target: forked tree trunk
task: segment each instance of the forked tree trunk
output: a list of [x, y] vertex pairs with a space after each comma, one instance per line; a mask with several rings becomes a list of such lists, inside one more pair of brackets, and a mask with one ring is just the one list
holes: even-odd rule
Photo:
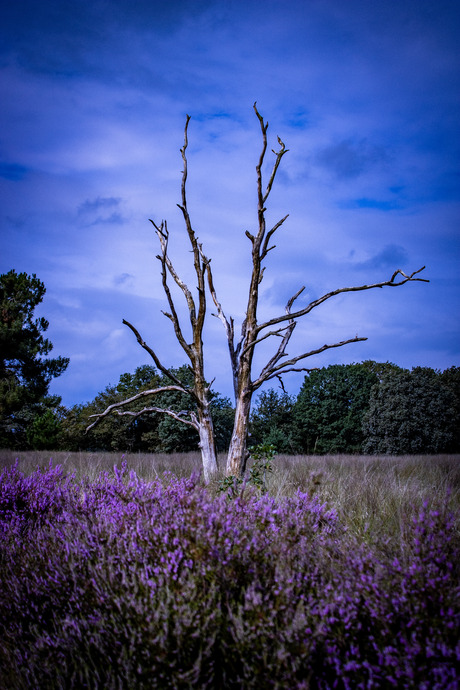
[[[160, 255], [162, 282], [170, 311], [163, 314], [172, 322], [177, 340], [190, 361], [194, 377], [193, 388], [184, 384], [160, 362], [156, 354], [144, 341], [134, 326], [124, 321], [132, 330], [141, 346], [150, 354], [159, 370], [171, 381], [170, 385], [147, 391], [143, 391], [128, 399], [111, 405], [102, 413], [92, 415], [97, 420], [89, 426], [87, 431], [111, 412], [134, 417], [148, 413], [164, 413], [194, 428], [199, 434], [204, 476], [207, 484], [217, 471], [216, 447], [210, 405], [210, 388], [205, 378], [202, 335], [206, 312], [205, 274], [217, 314], [226, 330], [233, 377], [236, 405], [234, 426], [227, 459], [227, 475], [241, 476], [246, 465], [248, 432], [252, 395], [264, 383], [278, 377], [282, 385], [282, 376], [289, 372], [311, 371], [298, 363], [323, 351], [367, 339], [358, 336], [322, 346], [292, 357], [287, 354], [286, 349], [298, 320], [326, 301], [339, 294], [405, 284], [410, 281], [430, 282], [417, 276], [424, 267], [408, 275], [398, 268], [389, 280], [376, 283], [336, 289], [323, 295], [296, 311], [292, 311], [293, 304], [303, 291], [303, 287], [289, 299], [283, 314], [259, 324], [257, 318], [259, 290], [264, 271], [263, 263], [270, 251], [276, 247], [270, 244], [274, 234], [283, 224], [287, 215], [267, 230], [265, 216], [267, 202], [282, 158], [288, 150], [278, 136], [279, 148], [267, 185], [263, 186], [262, 169], [267, 148], [267, 126], [254, 103], [254, 109], [260, 124], [263, 143], [257, 167], [258, 226], [255, 234], [245, 231], [252, 245], [252, 272], [245, 319], [242, 325], [240, 341], [235, 343], [233, 318], [227, 319], [215, 291], [209, 259], [205, 255], [192, 227], [186, 201], [187, 160], [186, 155], [189, 116], [187, 116], [184, 134], [184, 145], [181, 150], [184, 167], [182, 177], [180, 208], [182, 212], [191, 246], [197, 283], [198, 301], [176, 271], [167, 252], [169, 233], [165, 220], [158, 226], [152, 221], [160, 241], [161, 251]], [[148, 406], [139, 412], [119, 409], [137, 400], [172, 390], [191, 396], [196, 411], [179, 411]], [[186, 300], [193, 337], [192, 344], [184, 335], [167, 279], [172, 279]], [[274, 354], [256, 377], [251, 376], [255, 346], [271, 337], [280, 339]]]

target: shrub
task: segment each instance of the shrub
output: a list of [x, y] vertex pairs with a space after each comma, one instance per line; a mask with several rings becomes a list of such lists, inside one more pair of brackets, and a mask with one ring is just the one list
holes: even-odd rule
[[67, 477], [52, 465], [26, 478], [14, 467], [4, 471], [0, 479], [0, 572], [3, 585], [0, 594], [0, 686], [15, 688], [276, 688], [456, 688], [455, 664], [459, 657], [458, 536], [446, 511], [423, 510], [405, 523], [401, 542], [360, 543], [342, 527], [336, 513], [302, 491], [278, 501], [266, 494], [242, 493], [229, 502], [224, 495], [213, 496], [199, 485], [198, 476], [179, 480], [172, 475], [147, 483], [123, 466], [92, 481]]

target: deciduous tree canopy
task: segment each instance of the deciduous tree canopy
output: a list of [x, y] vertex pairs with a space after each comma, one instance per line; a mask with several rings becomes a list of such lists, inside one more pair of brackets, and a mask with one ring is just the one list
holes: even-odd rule
[[363, 447], [364, 453], [403, 454], [442, 453], [455, 451], [459, 425], [458, 404], [452, 384], [458, 377], [441, 374], [430, 368], [416, 367], [412, 371], [402, 370], [386, 373], [379, 385], [372, 389], [369, 406], [363, 420], [364, 442]]
[[333, 365], [326, 368], [311, 371], [305, 378], [294, 409], [295, 436], [299, 447], [308, 453], [329, 453], [360, 452], [363, 439], [361, 425], [362, 417], [368, 406], [371, 389], [378, 381], [377, 375], [363, 364], [353, 364], [351, 365]]
[[[156, 409], [146, 413], [138, 414], [145, 408], [145, 399], [141, 397], [142, 392], [167, 386], [170, 379], [165, 375], [158, 372], [154, 366], [144, 365], [137, 368], [133, 374], [127, 373], [121, 374], [118, 384], [108, 386], [89, 403], [72, 407], [68, 412], [62, 426], [62, 445], [69, 450], [103, 450], [141, 452], [185, 452], [197, 449], [197, 438], [195, 430], [172, 416], [163, 413], [162, 409], [169, 410], [179, 416], [196, 412], [196, 406], [190, 396], [179, 390], [165, 390], [154, 397]], [[213, 415], [217, 449], [221, 451], [228, 447], [233, 421], [233, 411], [229, 400], [211, 391], [211, 407]], [[132, 403], [128, 414], [122, 407], [117, 414], [106, 415], [94, 428], [91, 434], [86, 434], [85, 431], [93, 416], [124, 400], [138, 395]], [[185, 386], [189, 386], [193, 377], [188, 365], [171, 369], [169, 373]]]

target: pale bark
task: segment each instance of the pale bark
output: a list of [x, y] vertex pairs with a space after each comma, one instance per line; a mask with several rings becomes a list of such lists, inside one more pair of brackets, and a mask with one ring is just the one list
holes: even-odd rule
[[[389, 280], [367, 285], [341, 288], [329, 292], [302, 308], [292, 312], [293, 304], [303, 291], [304, 286], [288, 301], [284, 314], [259, 324], [257, 318], [259, 291], [265, 268], [262, 264], [267, 255], [276, 246], [270, 244], [275, 232], [280, 229], [288, 216], [284, 216], [267, 231], [265, 215], [266, 205], [281, 161], [287, 150], [282, 140], [278, 137], [279, 151], [273, 151], [275, 159], [267, 185], [263, 187], [262, 169], [267, 149], [267, 126], [254, 103], [254, 109], [260, 124], [262, 136], [262, 149], [256, 169], [257, 176], [258, 228], [256, 233], [245, 232], [252, 245], [252, 270], [246, 312], [239, 341], [235, 345], [234, 320], [226, 317], [216, 293], [210, 263], [206, 264], [209, 290], [217, 311], [216, 315], [222, 322], [226, 331], [232, 371], [236, 408], [234, 425], [227, 460], [227, 475], [241, 475], [248, 455], [247, 445], [252, 395], [262, 384], [277, 377], [284, 389], [282, 376], [288, 372], [311, 371], [311, 368], [297, 367], [297, 363], [331, 348], [335, 348], [368, 339], [356, 336], [339, 342], [324, 345], [292, 357], [287, 354], [286, 349], [299, 318], [305, 316], [322, 303], [339, 294], [385, 287], [399, 286], [411, 281], [426, 281], [415, 276], [425, 267], [408, 275], [400, 270], [395, 271]], [[278, 348], [257, 376], [253, 378], [252, 368], [254, 352], [257, 345], [272, 337], [281, 338]]]
[[248, 390], [246, 395], [241, 395], [237, 400], [236, 405], [234, 425], [227, 458], [226, 475], [240, 476], [244, 470], [248, 454], [247, 449], [247, 441], [249, 429], [249, 419], [251, 407], [252, 391]]
[[[160, 243], [161, 253], [157, 256], [161, 265], [162, 285], [170, 310], [162, 313], [172, 322], [176, 338], [189, 360], [194, 379], [194, 385], [190, 387], [183, 384], [168, 368], [164, 366], [155, 352], [144, 340], [136, 328], [126, 320], [122, 322], [131, 329], [142, 348], [149, 353], [159, 370], [172, 381], [172, 385], [144, 391], [128, 399], [110, 406], [102, 413], [94, 415], [95, 421], [88, 427], [87, 431], [94, 427], [99, 421], [110, 413], [135, 417], [152, 412], [162, 413], [194, 428], [198, 432], [205, 483], [208, 483], [217, 471], [217, 457], [212, 417], [210, 410], [210, 386], [205, 379], [202, 335], [206, 312], [205, 276], [208, 262], [194, 232], [188, 211], [186, 193], [187, 167], [186, 151], [188, 144], [188, 124], [190, 119], [187, 115], [184, 134], [184, 145], [181, 150], [183, 166], [181, 189], [181, 202], [178, 206], [182, 213], [192, 251], [197, 284], [198, 301], [176, 271], [168, 253], [169, 232], [166, 221], [162, 221], [160, 225], [150, 221], [154, 227]], [[122, 409], [143, 397], [151, 397], [169, 390], [176, 390], [187, 394], [196, 407], [196, 412], [185, 411], [177, 412], [173, 410], [150, 406], [136, 412]], [[187, 304], [193, 337], [192, 343], [188, 343], [184, 336], [167, 278], [171, 277], [183, 294]]]
[[217, 471], [217, 465], [215, 439], [212, 416], [208, 405], [199, 415], [199, 435], [200, 439], [199, 446], [201, 451], [203, 471], [205, 483], [209, 483]]
[[[397, 269], [389, 280], [333, 290], [293, 312], [293, 305], [302, 293], [304, 287], [291, 297], [286, 305], [284, 313], [259, 324], [257, 316], [260, 284], [265, 271], [264, 260], [275, 245], [271, 244], [273, 237], [289, 216], [285, 216], [268, 229], [266, 225], [266, 204], [272, 189], [278, 169], [287, 150], [282, 140], [278, 137], [279, 150], [274, 152], [275, 160], [264, 189], [262, 170], [267, 149], [267, 126], [254, 103], [254, 110], [259, 122], [262, 136], [262, 148], [256, 168], [257, 190], [257, 224], [255, 233], [245, 232], [251, 243], [252, 267], [246, 310], [240, 337], [236, 343], [234, 320], [226, 317], [215, 288], [210, 261], [204, 254], [193, 229], [187, 207], [186, 191], [187, 169], [186, 151], [189, 116], [186, 121], [183, 146], [181, 151], [184, 167], [182, 177], [180, 209], [182, 213], [192, 251], [197, 283], [198, 301], [176, 271], [168, 255], [169, 230], [165, 221], [158, 225], [153, 222], [161, 247], [160, 256], [162, 283], [170, 310], [163, 313], [172, 322], [176, 338], [189, 360], [194, 377], [194, 386], [186, 387], [161, 362], [154, 351], [146, 344], [135, 327], [128, 322], [123, 321], [132, 331], [140, 344], [151, 356], [159, 370], [171, 380], [171, 386], [161, 390], [174, 388], [188, 394], [196, 405], [197, 414], [184, 411], [162, 410], [163, 412], [196, 429], [199, 435], [205, 481], [209, 481], [217, 470], [216, 451], [210, 405], [210, 390], [205, 378], [202, 334], [206, 311], [206, 277], [209, 291], [226, 333], [231, 367], [236, 408], [232, 435], [227, 460], [227, 474], [240, 475], [244, 469], [248, 453], [247, 446], [252, 395], [266, 382], [277, 378], [283, 388], [283, 375], [290, 372], [307, 372], [313, 370], [297, 364], [315, 355], [330, 349], [365, 340], [357, 335], [338, 342], [323, 345], [291, 357], [286, 350], [299, 319], [308, 315], [311, 311], [336, 295], [385, 287], [396, 287], [412, 281], [430, 282], [417, 276], [425, 267], [409, 274]], [[191, 344], [184, 336], [169, 286], [168, 279], [172, 279], [182, 293], [187, 304], [193, 337]], [[257, 375], [253, 376], [253, 360], [256, 346], [270, 338], [279, 338], [279, 343], [273, 354]], [[96, 421], [111, 413], [135, 416], [152, 411], [160, 411], [157, 407], [147, 407], [138, 413], [122, 409], [134, 399], [130, 399], [111, 406], [97, 417]], [[154, 395], [161, 392], [159, 388], [134, 397]]]

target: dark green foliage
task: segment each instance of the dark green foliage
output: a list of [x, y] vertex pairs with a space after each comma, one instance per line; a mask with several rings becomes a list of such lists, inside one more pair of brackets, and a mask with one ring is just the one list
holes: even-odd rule
[[234, 409], [229, 398], [222, 397], [217, 394], [211, 399], [211, 405], [216, 445], [217, 452], [222, 452], [228, 449], [232, 432], [234, 420]]
[[362, 417], [368, 406], [371, 389], [378, 381], [378, 376], [368, 364], [336, 365], [312, 371], [306, 376], [293, 410], [292, 418], [295, 429], [295, 439], [300, 452], [325, 454], [360, 452], [363, 439], [363, 432], [361, 427]]
[[431, 453], [444, 453], [456, 450], [456, 439], [458, 439], [458, 400], [453, 391], [456, 385], [458, 391], [458, 373], [454, 372], [441, 374], [430, 368], [417, 367], [409, 371], [405, 370], [395, 371], [384, 375], [380, 384], [372, 390], [369, 409], [363, 420], [363, 429], [365, 437], [363, 448], [365, 453], [402, 454]]
[[108, 386], [104, 391], [98, 394], [94, 400], [89, 403], [77, 405], [66, 411], [65, 417], [62, 424], [62, 430], [60, 442], [60, 448], [71, 451], [84, 450], [129, 450], [133, 446], [138, 429], [138, 425], [133, 425], [131, 420], [113, 415], [107, 416], [90, 434], [86, 434], [86, 429], [92, 422], [91, 415], [102, 412], [108, 405], [118, 402], [122, 399], [114, 386]]
[[58, 447], [61, 431], [61, 420], [57, 412], [52, 409], [47, 409], [42, 413], [36, 415], [27, 430], [27, 442], [30, 448], [39, 450], [43, 449], [51, 450]]
[[249, 472], [246, 478], [233, 475], [226, 475], [219, 483], [217, 493], [225, 493], [230, 500], [242, 495], [246, 486], [255, 487], [261, 494], [265, 494], [267, 490], [267, 478], [273, 471], [272, 463], [277, 453], [274, 446], [266, 443], [262, 443], [250, 449], [250, 467]]
[[[402, 370], [400, 367], [388, 361], [383, 363], [372, 360], [366, 360], [361, 363], [361, 367], [362, 366], [370, 372], [376, 375], [378, 381], [380, 382], [385, 376], [395, 372], [398, 372]], [[348, 366], [355, 366], [353, 365], [345, 365]]]
[[[46, 358], [54, 346], [44, 336], [49, 324], [45, 317], [34, 318], [34, 311], [42, 301], [46, 290], [44, 284], [33, 274], [32, 276], [12, 270], [0, 276], [0, 446], [23, 447], [27, 446], [27, 432], [35, 418], [47, 413], [51, 399], [46, 400], [49, 385], [52, 379], [62, 374], [68, 366], [69, 359], [64, 357]], [[35, 438], [36, 434], [31, 433], [30, 439]]]
[[[199, 440], [196, 430], [186, 425], [165, 414], [158, 414], [157, 419], [157, 426], [158, 442], [155, 451], [174, 452], [185, 452], [197, 449]], [[191, 410], [196, 411], [196, 405], [189, 395], [176, 391], [167, 391], [150, 400], [149, 404], [178, 412]], [[188, 387], [193, 387], [193, 373], [186, 364], [172, 371], [179, 380]], [[170, 385], [171, 381], [162, 375], [160, 386]]]
[[[109, 406], [122, 401], [142, 391], [157, 388], [164, 384], [161, 377], [153, 366], [144, 365], [137, 368], [133, 374], [129, 373], [122, 374], [116, 386], [109, 386], [92, 401], [84, 405], [78, 405], [68, 410], [63, 425], [61, 446], [69, 450], [119, 450], [140, 451], [155, 450], [160, 444], [158, 427], [162, 417], [152, 412], [137, 418], [110, 414], [87, 434], [85, 429], [94, 421], [90, 416], [102, 412]], [[133, 402], [130, 406], [131, 412], [137, 412], [150, 404], [160, 406], [159, 395], [154, 403], [145, 398]]]
[[453, 394], [452, 407], [454, 412], [455, 422], [453, 432], [453, 447], [456, 453], [460, 451], [460, 367], [452, 366], [439, 374], [439, 381]]
[[[150, 412], [138, 417], [111, 414], [100, 421], [98, 425], [86, 434], [86, 428], [93, 421], [91, 415], [103, 412], [108, 406], [130, 398], [140, 392], [170, 385], [171, 381], [164, 374], [159, 374], [153, 366], [144, 365], [137, 368], [133, 374], [127, 373], [122, 374], [116, 386], [109, 386], [92, 401], [84, 405], [75, 406], [68, 411], [63, 422], [63, 432], [61, 438], [61, 447], [70, 450], [94, 450], [144, 452], [185, 452], [197, 449], [199, 440], [196, 430], [161, 412]], [[147, 407], [155, 407], [172, 410], [176, 412], [195, 410], [195, 404], [189, 395], [176, 391], [167, 391], [132, 402], [129, 406], [130, 412], [138, 412]], [[215, 394], [212, 403], [217, 445], [218, 450], [224, 450], [228, 445], [233, 423], [233, 411], [229, 401]], [[181, 382], [190, 386], [192, 382], [192, 371], [185, 365], [171, 370]]]
[[292, 412], [295, 399], [284, 392], [279, 393], [273, 389], [261, 393], [258, 397], [256, 407], [251, 416], [251, 442], [255, 444], [264, 444], [273, 445], [278, 453], [290, 453], [295, 452], [296, 446], [293, 439], [294, 431]]
[[267, 489], [267, 475], [273, 472], [272, 463], [277, 454], [274, 445], [267, 443], [263, 443], [251, 448], [250, 453], [252, 464], [249, 470], [249, 482], [256, 487], [263, 493], [265, 493]]

